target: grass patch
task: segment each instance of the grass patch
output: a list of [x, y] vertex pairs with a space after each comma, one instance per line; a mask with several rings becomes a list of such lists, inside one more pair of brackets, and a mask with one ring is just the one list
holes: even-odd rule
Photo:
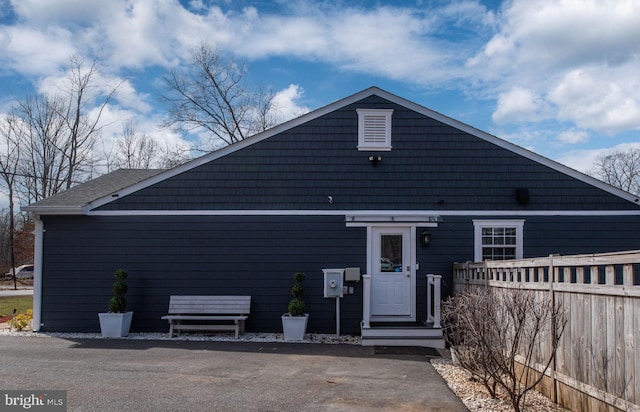
[[33, 296], [28, 295], [26, 296], [16, 296], [0, 297], [0, 316], [8, 316], [12, 315], [14, 307], [17, 310], [16, 314], [24, 313], [28, 310], [33, 308]]

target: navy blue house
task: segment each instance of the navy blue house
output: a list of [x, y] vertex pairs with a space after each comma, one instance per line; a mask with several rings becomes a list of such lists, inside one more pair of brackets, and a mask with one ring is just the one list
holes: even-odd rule
[[323, 268], [350, 268], [346, 294], [340, 300], [341, 333], [361, 334], [361, 325], [408, 325], [427, 321], [427, 274], [441, 274], [442, 297], [451, 293], [453, 262], [640, 249], [640, 211], [639, 198], [522, 148], [382, 90], [372, 87], [240, 142], [169, 170], [119, 170], [24, 208], [34, 216], [36, 223], [34, 330], [98, 332], [97, 312], [105, 312], [115, 269], [129, 270], [129, 308], [135, 312], [131, 332], [168, 331], [168, 324], [159, 318], [167, 313], [169, 295], [252, 295], [251, 313], [246, 326], [249, 332], [281, 332], [280, 315], [286, 312], [295, 271], [307, 273], [305, 300], [310, 314], [308, 332], [335, 333], [336, 301], [323, 297]]

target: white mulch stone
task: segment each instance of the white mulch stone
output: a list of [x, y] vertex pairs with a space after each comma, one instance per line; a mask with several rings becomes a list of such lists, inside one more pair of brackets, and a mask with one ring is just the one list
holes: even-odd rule
[[[210, 335], [206, 334], [183, 334], [169, 339], [168, 333], [131, 333], [124, 339], [139, 340], [173, 340], [196, 341], [224, 341], [247, 342], [285, 342], [282, 333], [247, 333], [240, 335], [238, 339], [231, 333], [218, 333]], [[24, 331], [20, 332], [16, 331], [11, 331], [7, 328], [0, 330], [0, 336], [17, 336], [42, 338], [53, 337], [65, 339], [112, 339], [110, 338], [103, 338], [100, 333], [51, 333]], [[305, 340], [296, 343], [319, 344], [345, 344], [360, 345], [361, 341], [359, 336], [345, 335], [337, 336], [334, 334], [307, 334]]]
[[[492, 399], [485, 387], [479, 382], [472, 380], [471, 374], [464, 369], [453, 365], [450, 359], [443, 358], [431, 359], [432, 365], [471, 412], [512, 412], [513, 408], [505, 393], [498, 393], [498, 399]], [[534, 412], [568, 411], [554, 403], [548, 398], [536, 391], [533, 390], [527, 393], [525, 407], [521, 410]]]

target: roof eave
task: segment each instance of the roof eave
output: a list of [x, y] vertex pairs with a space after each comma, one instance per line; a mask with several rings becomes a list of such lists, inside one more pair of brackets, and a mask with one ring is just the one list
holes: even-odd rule
[[20, 209], [32, 215], [81, 215], [86, 214], [85, 206], [73, 205], [75, 206], [25, 206]]

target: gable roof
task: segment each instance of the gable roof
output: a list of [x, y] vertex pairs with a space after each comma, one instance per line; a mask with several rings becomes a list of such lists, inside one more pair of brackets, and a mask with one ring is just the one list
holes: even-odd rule
[[104, 175], [73, 187], [63, 192], [58, 193], [31, 205], [21, 208], [25, 211], [40, 214], [47, 214], [52, 211], [55, 214], [78, 214], [83, 212], [83, 208], [95, 200], [110, 197], [123, 189], [141, 182], [164, 171], [166, 169], [120, 169]]
[[[599, 180], [521, 147], [410, 101], [375, 87], [371, 87], [362, 91], [284, 123], [234, 144], [210, 153], [179, 166], [165, 171], [157, 171], [142, 179], [112, 190], [105, 190], [102, 196], [95, 197], [87, 196], [84, 203], [80, 209], [87, 211], [107, 204], [117, 199], [153, 185], [233, 153], [282, 133], [374, 95], [399, 105], [502, 148], [609, 193], [637, 205], [640, 199], [636, 196], [609, 185]], [[66, 201], [72, 201], [73, 197], [62, 196], [53, 203], [46, 199], [23, 209], [33, 213], [46, 214], [50, 213], [59, 214], [64, 212], [73, 213], [79, 213], [77, 201], [71, 204], [65, 204]], [[90, 191], [77, 187], [84, 194]], [[97, 180], [86, 183], [101, 184]]]

